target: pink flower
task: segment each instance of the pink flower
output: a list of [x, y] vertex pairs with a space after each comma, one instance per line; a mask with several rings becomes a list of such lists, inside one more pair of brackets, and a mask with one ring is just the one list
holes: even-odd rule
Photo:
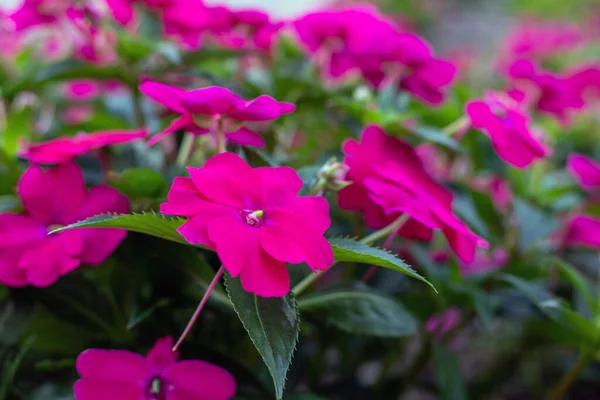
[[459, 308], [455, 307], [451, 307], [444, 311], [444, 312], [432, 315], [427, 321], [425, 327], [428, 332], [437, 336], [438, 337], [443, 337], [447, 333], [453, 330], [460, 322], [462, 318], [462, 312]]
[[415, 34], [400, 31], [394, 23], [380, 14], [374, 8], [362, 6], [343, 10], [329, 10], [310, 13], [295, 21], [294, 26], [299, 38], [313, 55], [317, 63], [333, 78], [340, 78], [354, 71], [358, 72], [370, 83], [377, 88], [383, 85], [387, 80], [410, 92], [417, 97], [431, 104], [440, 104], [444, 98], [444, 89], [455, 79], [456, 69], [452, 63], [436, 58], [429, 44]]
[[57, 16], [64, 12], [70, 3], [65, 0], [25, 0], [22, 4], [9, 15], [9, 19], [13, 22], [13, 28], [17, 31], [22, 31], [34, 26], [53, 23], [57, 21]]
[[17, 191], [26, 212], [22, 214], [0, 214], [0, 282], [9, 286], [24, 286], [28, 284], [40, 287], [49, 286], [61, 276], [79, 267], [81, 263], [97, 265], [103, 262], [126, 236], [126, 230], [114, 229], [86, 228], [70, 230], [48, 236], [49, 231], [102, 213], [113, 212], [124, 213], [128, 212], [128, 199], [114, 189], [106, 186], [94, 186], [90, 190], [86, 190], [81, 170], [75, 163], [65, 163], [53, 169], [45, 170], [38, 166], [33, 166], [26, 170], [18, 184]]
[[496, 153], [505, 161], [519, 168], [525, 168], [537, 160], [552, 154], [552, 150], [536, 137], [530, 126], [530, 119], [519, 105], [490, 92], [484, 100], [472, 100], [466, 106], [466, 113], [474, 127], [480, 129], [489, 136]]
[[470, 182], [471, 187], [477, 190], [488, 193], [488, 194], [498, 209], [505, 210], [509, 208], [512, 203], [512, 191], [509, 182], [497, 175], [489, 175], [487, 176], [480, 176], [472, 179]]
[[85, 133], [80, 133], [72, 137], [61, 137], [42, 143], [26, 143], [20, 155], [32, 163], [39, 164], [57, 164], [71, 161], [76, 157], [80, 156], [89, 152], [109, 145], [124, 144], [139, 140], [145, 137], [148, 132], [144, 129], [139, 130], [123, 131], [101, 131], [89, 134]]
[[262, 95], [252, 100], [247, 101], [225, 88], [213, 86], [189, 91], [180, 88], [150, 81], [140, 84], [140, 91], [174, 112], [181, 114], [182, 116], [173, 121], [167, 129], [150, 139], [149, 144], [154, 144], [167, 135], [183, 128], [197, 134], [215, 133], [221, 131], [227, 139], [238, 144], [256, 147], [263, 147], [265, 142], [262, 136], [244, 125], [248, 122], [257, 122], [275, 120], [282, 115], [290, 113], [296, 109], [292, 103], [279, 102], [268, 95]]
[[530, 60], [521, 59], [514, 62], [508, 69], [508, 75], [513, 85], [513, 89], [509, 93], [514, 99], [525, 104], [530, 105], [541, 112], [555, 116], [561, 123], [567, 123], [569, 119], [569, 112], [582, 109], [584, 105], [579, 88], [571, 82], [569, 75], [561, 76], [543, 70]]
[[[159, 11], [179, 1], [177, 0], [105, 0], [114, 19], [121, 25], [129, 25], [135, 18], [135, 12], [134, 7], [135, 3], [142, 4], [153, 10]], [[200, 3], [200, 0], [196, 0], [197, 3]]]
[[203, 245], [215, 249], [223, 265], [232, 276], [240, 276], [243, 289], [264, 297], [277, 297], [286, 295], [291, 288], [285, 263], [295, 264], [305, 262], [314, 270], [326, 270], [334, 261], [331, 247], [323, 235], [330, 225], [328, 202], [323, 197], [298, 197], [297, 193], [302, 188], [302, 181], [294, 170], [288, 167], [271, 167], [251, 168], [238, 156], [232, 153], [221, 153], [208, 160], [202, 168], [187, 167], [191, 178], [176, 177], [168, 195], [168, 202], [161, 204], [161, 213], [188, 217], [190, 219], [177, 230], [189, 243]]
[[76, 81], [71, 81], [65, 84], [63, 89], [64, 91], [64, 96], [70, 100], [85, 101], [91, 100], [96, 97], [100, 94], [101, 85], [97, 81], [91, 80], [74, 80]]
[[179, 352], [172, 352], [173, 339], [169, 337], [157, 341], [146, 357], [129, 351], [117, 350], [88, 349], [79, 355], [76, 365], [81, 378], [74, 385], [75, 400], [105, 400], [109, 399], [120, 400], [225, 400], [232, 398], [236, 390], [235, 380], [229, 372], [222, 368], [204, 361], [196, 360], [177, 361]]
[[600, 249], [600, 219], [594, 216], [576, 213], [570, 216], [567, 221], [567, 227], [563, 239], [563, 245], [570, 247], [586, 247], [594, 249]]
[[460, 263], [460, 269], [462, 276], [466, 277], [499, 269], [504, 267], [509, 260], [509, 256], [507, 252], [499, 247], [492, 250], [481, 250], [476, 253], [475, 259], [471, 262], [466, 263], [464, 262]]
[[94, 113], [94, 109], [92, 105], [88, 105], [84, 104], [79, 106], [69, 106], [64, 109], [61, 114], [61, 118], [64, 123], [68, 125], [77, 125], [90, 120]]
[[346, 178], [355, 183], [339, 191], [339, 204], [342, 209], [359, 211], [364, 214], [367, 227], [374, 229], [379, 229], [395, 220], [403, 213], [408, 213], [412, 219], [428, 228], [424, 230], [417, 225], [410, 229], [411, 236], [415, 231], [418, 236], [427, 236], [427, 229], [442, 230], [451, 247], [460, 259], [467, 262], [473, 260], [477, 245], [484, 247], [488, 244], [476, 235], [461, 221], [453, 214], [452, 207], [453, 197], [451, 193], [432, 179], [424, 168], [414, 149], [407, 143], [384, 133], [382, 129], [376, 126], [369, 126], [364, 130], [360, 143], [351, 138], [344, 143], [343, 150], [346, 156], [345, 161], [350, 169]]
[[581, 186], [587, 190], [591, 190], [600, 188], [600, 164], [594, 160], [578, 153], [571, 153], [567, 159], [567, 168], [570, 173], [578, 182]]

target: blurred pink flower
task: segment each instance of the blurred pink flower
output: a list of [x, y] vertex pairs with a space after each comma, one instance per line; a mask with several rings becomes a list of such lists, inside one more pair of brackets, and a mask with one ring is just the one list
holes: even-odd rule
[[480, 176], [473, 178], [470, 182], [471, 187], [477, 190], [482, 191], [488, 194], [498, 209], [505, 210], [510, 207], [512, 200], [512, 191], [509, 182], [497, 175], [487, 175], [485, 176]]
[[561, 123], [568, 123], [569, 119], [569, 113], [575, 110], [581, 110], [584, 106], [580, 88], [572, 83], [570, 75], [558, 75], [542, 69], [531, 60], [520, 59], [511, 64], [508, 70], [508, 76], [513, 86], [509, 92], [510, 96], [517, 101], [549, 115], [554, 115]]
[[32, 166], [25, 171], [18, 184], [17, 191], [25, 210], [24, 214], [0, 214], [0, 282], [9, 286], [24, 286], [28, 284], [40, 287], [50, 286], [61, 276], [79, 267], [81, 263], [96, 265], [100, 264], [111, 254], [126, 235], [127, 231], [118, 229], [84, 228], [65, 231], [48, 236], [48, 232], [59, 227], [74, 223], [95, 215], [108, 212], [127, 213], [129, 209], [127, 198], [109, 186], [94, 186], [90, 190], [86, 190], [81, 170], [75, 163], [66, 163], [52, 169], [45, 170], [38, 166]]
[[600, 218], [594, 216], [576, 213], [569, 216], [566, 222], [567, 227], [563, 239], [563, 245], [569, 247], [586, 247], [596, 249], [600, 249]]
[[563, 52], [571, 52], [578, 49], [588, 41], [588, 35], [582, 27], [565, 21], [541, 21], [528, 19], [521, 22], [509, 35], [504, 44], [502, 54], [511, 60], [525, 58], [544, 58], [556, 56]]
[[596, 161], [581, 154], [575, 153], [571, 153], [567, 159], [567, 168], [569, 172], [578, 182], [581, 186], [587, 190], [592, 190], [600, 188], [600, 163], [596, 162]]
[[196, 360], [177, 361], [179, 353], [172, 351], [173, 339], [168, 337], [157, 341], [146, 357], [129, 351], [117, 350], [90, 349], [81, 353], [76, 361], [77, 370], [81, 377], [74, 385], [75, 400], [105, 400], [109, 399], [136, 400], [148, 399], [167, 400], [201, 399], [212, 400], [228, 400], [235, 394], [236, 384], [232, 375], [223, 368], [204, 361]]
[[34, 26], [57, 22], [58, 16], [64, 13], [71, 3], [67, 0], [24, 0], [19, 7], [9, 14], [9, 18], [13, 24], [13, 29], [17, 31], [22, 31]]
[[536, 136], [531, 127], [530, 118], [518, 104], [493, 93], [489, 93], [484, 100], [473, 100], [466, 104], [466, 113], [474, 127], [480, 129], [490, 137], [495, 151], [503, 160], [519, 168], [527, 167], [537, 160], [552, 154], [552, 149], [547, 146]]
[[257, 122], [275, 120], [282, 115], [290, 113], [296, 109], [292, 103], [279, 102], [268, 95], [262, 95], [252, 100], [247, 101], [225, 88], [213, 86], [200, 89], [188, 90], [151, 81], [147, 81], [140, 85], [141, 92], [175, 112], [181, 114], [180, 118], [175, 119], [167, 129], [151, 138], [149, 144], [154, 144], [167, 135], [181, 129], [185, 129], [196, 134], [216, 133], [220, 130], [228, 140], [243, 145], [258, 147], [263, 147], [265, 143], [264, 138], [256, 132], [245, 126], [246, 122]]
[[302, 188], [302, 181], [294, 170], [288, 167], [263, 167], [253, 169], [234, 153], [222, 153], [210, 158], [202, 168], [187, 167], [191, 178], [175, 177], [166, 202], [161, 205], [161, 213], [184, 216], [190, 219], [177, 230], [189, 243], [203, 245], [216, 250], [226, 270], [233, 276], [240, 276], [243, 289], [264, 297], [277, 297], [286, 295], [290, 289], [290, 282], [285, 263], [296, 263], [306, 262], [312, 270], [326, 270], [334, 261], [331, 247], [323, 235], [330, 225], [328, 201], [321, 197], [298, 197], [297, 193]]
[[474, 260], [470, 262], [461, 262], [459, 266], [462, 276], [466, 277], [491, 271], [502, 268], [505, 266], [509, 259], [509, 254], [504, 250], [500, 248], [496, 248], [492, 250], [478, 250]]
[[462, 312], [459, 308], [455, 307], [451, 307], [444, 311], [433, 315], [428, 319], [425, 325], [425, 329], [431, 334], [435, 335], [437, 337], [441, 337], [452, 330], [457, 327], [460, 322], [462, 318]]
[[63, 93], [66, 98], [70, 100], [85, 101], [91, 100], [96, 97], [100, 94], [101, 87], [100, 83], [94, 80], [76, 80], [65, 83], [63, 86]]
[[[343, 150], [346, 156], [345, 161], [350, 169], [346, 178], [355, 183], [339, 191], [339, 204], [342, 209], [358, 211], [364, 214], [367, 227], [374, 229], [379, 229], [395, 220], [403, 213], [407, 213], [415, 220], [428, 228], [442, 231], [451, 247], [460, 259], [467, 262], [473, 260], [477, 246], [486, 247], [487, 243], [476, 235], [461, 221], [453, 214], [452, 207], [453, 196], [449, 191], [433, 180], [425, 170], [413, 148], [407, 143], [384, 133], [382, 129], [376, 126], [369, 126], [364, 130], [360, 143], [353, 139], [347, 140], [343, 145]], [[422, 237], [425, 232], [421, 228], [415, 231]]]
[[334, 78], [342, 77], [354, 71], [358, 72], [376, 88], [388, 84], [395, 84], [419, 98], [431, 104], [440, 104], [444, 98], [443, 90], [455, 79], [456, 69], [452, 63], [436, 58], [427, 42], [415, 34], [403, 32], [390, 20], [382, 16], [374, 7], [361, 6], [340, 10], [327, 10], [310, 13], [296, 20], [294, 26], [300, 40], [325, 72]]
[[25, 143], [19, 155], [35, 164], [57, 164], [71, 161], [76, 157], [80, 156], [89, 152], [106, 146], [129, 143], [143, 138], [148, 134], [145, 129], [137, 130], [113, 131], [100, 131], [88, 134], [86, 133], [80, 133], [74, 136], [70, 137], [63, 136], [43, 143]]
[[80, 124], [89, 120], [93, 116], [94, 112], [93, 106], [84, 104], [80, 106], [68, 106], [63, 110], [61, 115], [61, 119], [65, 124], [70, 125], [75, 125]]

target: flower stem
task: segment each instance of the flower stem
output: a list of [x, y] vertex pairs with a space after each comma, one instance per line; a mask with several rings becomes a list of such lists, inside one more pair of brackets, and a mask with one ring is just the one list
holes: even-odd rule
[[217, 123], [216, 138], [216, 147], [217, 153], [222, 153], [226, 152], [226, 141], [224, 133], [223, 121], [219, 119]]
[[463, 116], [441, 129], [442, 132], [448, 136], [453, 136], [457, 133], [469, 126], [470, 122], [466, 116]]
[[572, 385], [577, 379], [590, 360], [590, 356], [581, 354], [573, 365], [567, 373], [554, 388], [550, 394], [547, 400], [562, 400], [565, 396]]
[[192, 133], [185, 133], [182, 140], [177, 157], [176, 161], [176, 165], [184, 167], [189, 160], [190, 156], [192, 153], [194, 145], [195, 137]]
[[377, 231], [376, 231], [360, 240], [359, 242], [365, 244], [370, 244], [378, 240], [387, 236], [393, 232], [397, 231], [400, 228], [407, 222], [410, 217], [406, 212], [397, 219], [389, 225]]
[[[369, 244], [379, 239], [387, 236], [399, 229], [410, 217], [409, 215], [405, 213], [396, 220], [389, 225], [367, 236], [358, 242], [365, 244]], [[324, 272], [319, 272], [312, 274], [310, 274], [297, 284], [291, 291], [294, 296], [297, 296], [303, 292], [315, 281], [321, 276], [322, 276]]]
[[193, 326], [198, 318], [207, 301], [220, 279], [224, 272], [224, 268], [225, 267], [221, 266], [215, 275], [195, 311], [184, 330], [180, 337], [172, 349], [172, 351], [176, 351], [190, 331]]

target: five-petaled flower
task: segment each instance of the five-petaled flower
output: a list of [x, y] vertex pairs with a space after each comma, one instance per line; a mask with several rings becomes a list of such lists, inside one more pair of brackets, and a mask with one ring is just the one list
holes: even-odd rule
[[292, 103], [280, 102], [267, 95], [262, 95], [250, 101], [246, 101], [226, 88], [213, 86], [189, 91], [157, 82], [147, 81], [140, 85], [140, 90], [145, 94], [174, 112], [181, 114], [179, 118], [175, 119], [167, 129], [151, 138], [148, 144], [154, 144], [165, 136], [181, 129], [185, 129], [189, 132], [199, 134], [215, 133], [219, 140], [219, 135], [223, 135], [227, 139], [238, 144], [259, 147], [263, 147], [265, 142], [262, 136], [244, 125], [248, 122], [258, 122], [276, 120], [282, 115], [293, 112], [296, 108]]
[[252, 168], [238, 156], [232, 153], [221, 153], [208, 160], [202, 168], [187, 167], [191, 178], [176, 177], [169, 193], [167, 202], [161, 205], [161, 213], [189, 217], [188, 221], [179, 228], [179, 233], [190, 243], [203, 245], [216, 250], [226, 270], [233, 276], [240, 276], [244, 290], [266, 297], [284, 296], [290, 289], [290, 282], [285, 263], [306, 263], [314, 270], [325, 270], [334, 262], [331, 247], [323, 235], [330, 225], [329, 208], [327, 201], [321, 197], [299, 197], [298, 193], [302, 186], [302, 181], [294, 170], [288, 167], [268, 167]]
[[24, 158], [35, 164], [58, 164], [72, 161], [75, 158], [97, 149], [111, 145], [124, 144], [139, 140], [145, 137], [147, 132], [144, 128], [139, 130], [121, 131], [99, 131], [91, 134], [81, 133], [71, 137], [61, 137], [42, 143], [24, 143], [23, 149], [19, 154]]
[[177, 361], [179, 353], [172, 351], [173, 338], [164, 338], [157, 341], [146, 357], [129, 351], [117, 350], [89, 349], [79, 355], [76, 365], [81, 379], [74, 384], [75, 399], [78, 400], [228, 400], [235, 394], [236, 386], [233, 376], [223, 368], [204, 361], [194, 360]]
[[126, 235], [126, 230], [90, 228], [75, 229], [49, 235], [49, 231], [102, 213], [112, 212], [125, 213], [129, 210], [128, 199], [114, 189], [106, 186], [94, 186], [90, 190], [86, 190], [81, 170], [75, 163], [64, 163], [53, 169], [45, 170], [38, 166], [31, 166], [23, 175], [18, 184], [18, 192], [25, 210], [24, 214], [0, 213], [0, 282], [9, 286], [24, 286], [28, 284], [40, 287], [49, 286], [61, 276], [77, 268], [83, 263], [94, 265], [100, 264], [111, 254]]

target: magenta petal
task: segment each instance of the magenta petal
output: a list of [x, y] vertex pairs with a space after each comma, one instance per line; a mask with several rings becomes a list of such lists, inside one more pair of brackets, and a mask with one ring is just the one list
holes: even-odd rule
[[229, 90], [222, 87], [212, 86], [207, 88], [197, 89], [185, 93], [182, 97], [180, 103], [187, 111], [193, 114], [202, 114], [209, 115], [224, 114], [236, 105], [243, 104], [243, 100]]
[[239, 275], [248, 262], [249, 255], [254, 254], [259, 246], [259, 228], [252, 227], [244, 222], [239, 215], [232, 217], [222, 217], [211, 220], [208, 224], [208, 231], [209, 237], [215, 244], [216, 251], [223, 265], [231, 275], [235, 277]]
[[229, 372], [222, 368], [204, 361], [191, 360], [181, 361], [169, 367], [164, 373], [164, 378], [173, 386], [173, 390], [170, 394], [172, 400], [188, 400], [196, 399], [219, 400], [228, 400], [235, 394], [236, 388], [236, 384], [233, 377]]
[[274, 207], [280, 205], [286, 205], [290, 202], [294, 202], [298, 199], [296, 196], [302, 187], [303, 183], [297, 172], [293, 168], [285, 167], [261, 167], [254, 169], [258, 172], [262, 184], [263, 202], [266, 206]]
[[310, 223], [311, 227], [316, 231], [322, 234], [330, 227], [331, 221], [329, 211], [329, 204], [325, 198], [314, 196], [308, 197], [298, 197], [287, 203], [283, 208], [294, 213]]
[[580, 214], [576, 214], [571, 217], [568, 223], [568, 228], [565, 240], [565, 243], [570, 246], [580, 246], [589, 247], [595, 249], [600, 249], [600, 219], [589, 215]]
[[40, 241], [28, 246], [19, 260], [18, 267], [26, 272], [28, 282], [34, 286], [39, 287], [46, 287], [51, 285], [59, 278], [61, 266], [59, 263], [66, 261], [67, 255], [63, 255], [59, 240], [55, 238], [48, 238], [48, 239]]
[[228, 113], [228, 117], [243, 121], [267, 121], [279, 118], [280, 114], [280, 103], [271, 97], [266, 95], [261, 95], [255, 99], [237, 107]]
[[25, 171], [18, 184], [17, 190], [25, 208], [31, 216], [48, 224], [67, 224], [71, 222], [74, 214], [80, 209], [86, 196], [83, 175], [79, 167], [73, 163], [65, 163], [52, 169], [44, 170], [38, 166], [32, 166]]
[[191, 218], [177, 229], [177, 232], [187, 240], [190, 244], [198, 244], [214, 249], [215, 247], [214, 243], [209, 239], [207, 225], [210, 220], [214, 218], [214, 215], [205, 214], [201, 214]]
[[12, 247], [25, 244], [45, 238], [47, 233], [47, 227], [41, 222], [27, 215], [15, 214], [0, 214], [0, 249]]
[[12, 287], [22, 287], [27, 285], [27, 277], [26, 272], [22, 269], [18, 268], [18, 263], [25, 248], [24, 246], [19, 246], [0, 250], [0, 284]]
[[240, 274], [242, 286], [245, 291], [264, 297], [282, 297], [289, 293], [290, 289], [290, 282], [288, 272], [285, 263], [279, 261], [272, 257], [260, 247], [256, 247], [254, 254], [250, 254], [245, 267]]
[[110, 9], [111, 13], [116, 21], [123, 25], [129, 24], [132, 20], [134, 16], [134, 10], [130, 0], [106, 0], [107, 5]]
[[294, 104], [286, 102], [279, 102], [279, 110], [281, 115], [287, 114], [291, 113], [295, 111], [296, 107]]
[[148, 353], [147, 360], [151, 363], [153, 367], [159, 370], [163, 370], [168, 367], [174, 364], [177, 360], [179, 355], [178, 352], [172, 350], [174, 343], [172, 337], [165, 337], [157, 340], [154, 345]]
[[144, 392], [144, 388], [136, 382], [107, 382], [88, 379], [81, 379], [74, 384], [74, 394], [75, 400], [139, 400], [145, 399]]
[[77, 359], [76, 366], [78, 372], [82, 378], [89, 378], [97, 381], [114, 382], [139, 382], [145, 380], [147, 377], [149, 365], [147, 361], [143, 356], [129, 351], [119, 350], [90, 349], [81, 353]]
[[228, 133], [225, 135], [227, 139], [233, 142], [241, 145], [253, 147], [262, 148], [266, 145], [265, 139], [261, 135], [250, 129], [246, 127], [241, 127], [240, 129], [234, 132]]
[[143, 93], [157, 102], [162, 104], [169, 109], [178, 113], [183, 114], [185, 113], [185, 109], [180, 103], [180, 99], [187, 93], [186, 90], [173, 86], [151, 81], [143, 82], [139, 87], [139, 90]]
[[170, 134], [174, 133], [179, 130], [187, 127], [194, 124], [192, 116], [187, 113], [180, 117], [173, 120], [169, 126], [163, 131], [151, 137], [148, 141], [147, 145], [151, 146], [157, 143], [165, 137]]
[[260, 229], [260, 246], [276, 260], [293, 264], [298, 264], [304, 262], [306, 258], [302, 249], [287, 233], [287, 231], [275, 225], [273, 226], [265, 226]]
[[[280, 209], [270, 209], [265, 212], [265, 225], [262, 229], [268, 230], [272, 225], [275, 229], [274, 234], [281, 233], [277, 231], [285, 231], [285, 236], [297, 244], [303, 253], [305, 262], [313, 269], [320, 270], [325, 270], [334, 263], [334, 259], [333, 252], [329, 243], [322, 235], [311, 226], [310, 221], [290, 211], [279, 208]], [[270, 242], [272, 248], [274, 243]]]
[[600, 186], [600, 164], [592, 159], [577, 153], [573, 153], [568, 156], [567, 163], [567, 168], [570, 173], [579, 183], [583, 187], [588, 190], [596, 188]]

